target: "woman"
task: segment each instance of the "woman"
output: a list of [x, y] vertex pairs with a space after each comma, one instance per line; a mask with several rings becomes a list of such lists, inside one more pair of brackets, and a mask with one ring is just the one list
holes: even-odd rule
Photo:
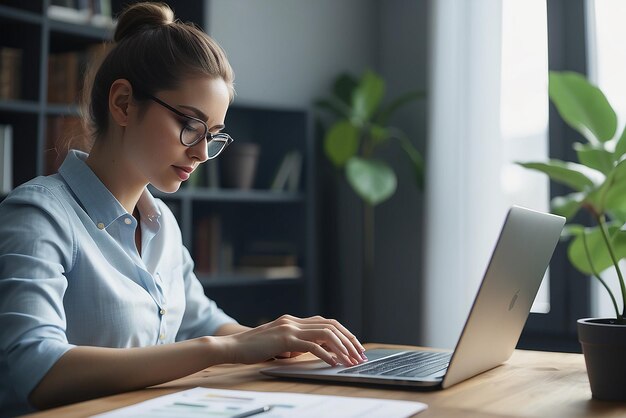
[[275, 357], [310, 352], [330, 364], [357, 364], [365, 360], [364, 349], [355, 337], [338, 322], [318, 317], [303, 319], [287, 316], [253, 329], [238, 324], [207, 298], [193, 273], [193, 263], [182, 243], [180, 230], [166, 205], [152, 197], [145, 187], [149, 184], [164, 192], [175, 192], [200, 164], [219, 155], [233, 139], [220, 131], [233, 93], [233, 73], [223, 51], [212, 39], [194, 27], [175, 21], [172, 11], [164, 4], [142, 3], [127, 8], [119, 18], [112, 49], [95, 74], [89, 96], [89, 121], [95, 140], [89, 154], [72, 149], [56, 175], [35, 179], [15, 189], [0, 206], [0, 412], [14, 414], [158, 384], [222, 363], [256, 363]]

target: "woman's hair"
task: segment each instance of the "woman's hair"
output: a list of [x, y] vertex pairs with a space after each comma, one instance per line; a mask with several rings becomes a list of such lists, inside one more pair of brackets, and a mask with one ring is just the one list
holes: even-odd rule
[[[87, 137], [92, 141], [104, 135], [108, 131], [109, 117], [108, 103], [110, 87], [116, 79], [127, 79], [133, 87], [133, 98], [141, 103], [157, 92], [163, 90], [176, 89], [187, 77], [204, 76], [223, 79], [229, 90], [231, 101], [234, 94], [233, 82], [234, 75], [225, 53], [217, 43], [195, 25], [177, 20], [169, 6], [163, 3], [142, 2], [130, 5], [120, 14], [110, 50], [98, 66], [95, 62], [85, 78], [82, 102], [83, 121], [88, 133]], [[90, 144], [85, 144], [80, 148], [89, 149]]]

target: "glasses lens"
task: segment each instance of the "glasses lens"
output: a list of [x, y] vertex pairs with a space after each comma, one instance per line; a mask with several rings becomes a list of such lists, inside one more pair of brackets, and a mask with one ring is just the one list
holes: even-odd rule
[[181, 133], [181, 138], [182, 142], [186, 145], [193, 145], [202, 139], [204, 139], [206, 135], [206, 126], [200, 122], [189, 118], [186, 122]]
[[229, 141], [228, 142], [229, 137], [224, 134], [218, 134], [219, 136], [215, 135], [209, 142], [208, 140], [207, 149], [209, 158], [214, 158], [228, 145]]

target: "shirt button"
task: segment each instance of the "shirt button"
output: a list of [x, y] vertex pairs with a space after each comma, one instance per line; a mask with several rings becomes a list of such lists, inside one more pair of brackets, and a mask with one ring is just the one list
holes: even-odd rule
[[160, 341], [161, 340], [164, 340], [165, 338], [165, 334], [161, 333], [159, 336]]
[[100, 222], [98, 224], [97, 222], [97, 227], [101, 230], [105, 228], [105, 227], [104, 223]]
[[161, 315], [165, 315], [166, 314], [166, 310], [164, 309], [160, 309], [160, 313]]
[[132, 222], [130, 218], [125, 218], [124, 222], [126, 223], [124, 224], [130, 225]]

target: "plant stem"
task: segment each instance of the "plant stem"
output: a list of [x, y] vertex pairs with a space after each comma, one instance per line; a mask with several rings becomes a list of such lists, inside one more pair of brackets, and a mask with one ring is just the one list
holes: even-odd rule
[[374, 296], [375, 275], [374, 270], [375, 264], [374, 260], [375, 252], [374, 230], [375, 226], [374, 213], [374, 206], [363, 201], [363, 269], [362, 273], [363, 277], [361, 301], [362, 337], [367, 342], [371, 337], [371, 328], [373, 321], [373, 313], [375, 310], [373, 304], [375, 303]]
[[[375, 277], [374, 269], [375, 265], [375, 242], [374, 237], [375, 233], [374, 206], [362, 200], [363, 216], [363, 245], [361, 302], [361, 326], [362, 334], [361, 338], [366, 341], [371, 340], [371, 330], [373, 322], [373, 305], [375, 301], [374, 293]], [[370, 158], [373, 154], [375, 146], [374, 142], [366, 131], [362, 131], [363, 136], [362, 143], [362, 158]]]
[[612, 301], [615, 311], [617, 320], [620, 316], [619, 309], [615, 298], [612, 292], [609, 288], [605, 281], [601, 278], [599, 274], [594, 267], [587, 243], [586, 233], [583, 231], [582, 237], [583, 239], [583, 244], [585, 251], [586, 256], [592, 272], [595, 278], [598, 279], [607, 291]]
[[[595, 218], [600, 226], [600, 229], [606, 245], [612, 260], [618, 277], [622, 295], [623, 309], [621, 317], [622, 318], [626, 317], [626, 288], [622, 274], [620, 269], [618, 260], [617, 260], [608, 236], [608, 232], [606, 229], [606, 222], [604, 214], [600, 214]], [[618, 320], [620, 319], [620, 315], [618, 315]]]

